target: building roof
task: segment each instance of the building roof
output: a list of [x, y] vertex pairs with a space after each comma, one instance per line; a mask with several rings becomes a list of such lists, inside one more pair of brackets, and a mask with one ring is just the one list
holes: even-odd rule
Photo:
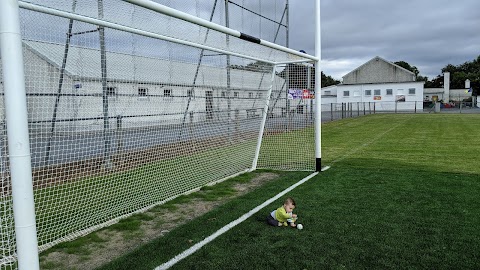
[[386, 60], [378, 56], [376, 56], [370, 60], [355, 69], [343, 76], [343, 84], [356, 84], [379, 83], [406, 82], [410, 82], [415, 81], [415, 74], [412, 72], [400, 66]]
[[[181, 85], [189, 86], [193, 84], [197, 68], [197, 64], [150, 57], [130, 55], [129, 54], [107, 51], [106, 55], [107, 77], [108, 81], [151, 83]], [[97, 80], [101, 80], [101, 71], [100, 50], [75, 46], [70, 45], [65, 69], [65, 73], [77, 80], [92, 79]], [[266, 73], [244, 70], [230, 69], [231, 78], [230, 83], [232, 88], [257, 89], [265, 89], [269, 87], [271, 78], [270, 72]], [[24, 41], [25, 47], [52, 65], [60, 70], [64, 55], [65, 45], [35, 41]], [[196, 86], [219, 87], [227, 87], [227, 75], [226, 68], [218, 67], [202, 63], [198, 71], [196, 82]], [[284, 79], [275, 76], [276, 83], [283, 84]]]
[[378, 56], [375, 56], [375, 57], [368, 61], [363, 64], [350, 72], [343, 76], [341, 77], [343, 78], [350, 74], [355, 72], [356, 71], [369, 64], [375, 61], [380, 60], [391, 65], [395, 66], [395, 67], [405, 71], [412, 74], [412, 75], [416, 75], [413, 72], [400, 66], [395, 64], [392, 62], [385, 60], [385, 59]]

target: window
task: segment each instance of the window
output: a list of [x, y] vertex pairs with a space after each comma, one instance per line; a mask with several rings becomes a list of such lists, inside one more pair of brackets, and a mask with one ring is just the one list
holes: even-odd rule
[[381, 90], [379, 89], [375, 89], [374, 91], [374, 95], [379, 96], [381, 95]]
[[263, 93], [258, 93], [258, 97], [260, 100], [263, 96]]
[[164, 89], [164, 97], [171, 97], [172, 95], [172, 90], [170, 89]]
[[141, 97], [146, 97], [148, 94], [148, 88], [138, 88], [138, 96]]
[[110, 96], [114, 96], [117, 94], [116, 91], [117, 93], [116, 89], [117, 91], [116, 87], [107, 87], [107, 95]]
[[234, 98], [238, 98], [239, 96], [239, 92], [234, 92]]
[[409, 88], [409, 95], [415, 95], [416, 89], [414, 88]]
[[250, 92], [249, 91], [248, 98], [253, 98], [253, 94], [254, 93]]
[[349, 91], [343, 91], [343, 96], [345, 97], [349, 97]]
[[391, 89], [386, 89], [386, 95], [389, 96], [393, 95], [393, 90]]
[[221, 93], [221, 97], [223, 97], [223, 98], [227, 96], [227, 92], [226, 91], [222, 91]]
[[371, 90], [365, 90], [365, 96], [371, 96], [372, 92], [371, 94]]
[[360, 91], [354, 91], [354, 95], [355, 97], [359, 97], [360, 95]]
[[187, 97], [193, 97], [194, 95], [194, 90], [193, 89], [189, 89], [188, 91], [187, 89]]

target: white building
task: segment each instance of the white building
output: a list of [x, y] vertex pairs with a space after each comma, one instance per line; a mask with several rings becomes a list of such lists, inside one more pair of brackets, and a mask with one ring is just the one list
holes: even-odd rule
[[[226, 68], [202, 63], [199, 67], [196, 63], [177, 62], [162, 59], [136, 56], [114, 52], [106, 52], [106, 70], [108, 117], [114, 126], [117, 116], [122, 117], [122, 127], [145, 126], [163, 124], [181, 123], [185, 120], [189, 123], [227, 117], [239, 119], [260, 115], [266, 95], [271, 83], [271, 73], [234, 69], [230, 69], [230, 77], [228, 81]], [[60, 87], [61, 68], [64, 57], [65, 45], [34, 41], [24, 41], [24, 55], [27, 98], [30, 122], [39, 127], [47, 127], [55, 117], [56, 128], [96, 130], [103, 128], [104, 108], [100, 50], [92, 49], [70, 46], [64, 71], [63, 82]], [[283, 78], [275, 75], [275, 85], [280, 87], [285, 84]], [[285, 100], [279, 100], [276, 106], [285, 106]]]
[[470, 87], [470, 82], [467, 78], [464, 89], [450, 89], [450, 73], [445, 71], [444, 76], [443, 88], [425, 88], [424, 95], [424, 101], [442, 101], [446, 103], [449, 102], [456, 102], [471, 98], [472, 96], [472, 92], [468, 91]]
[[324, 88], [322, 88], [322, 97], [326, 98], [321, 104], [325, 104], [332, 101], [332, 97], [336, 97], [336, 103], [350, 103], [355, 105], [361, 103], [374, 103], [375, 109], [381, 111], [408, 110], [423, 110], [423, 98], [424, 82], [416, 82], [414, 73], [406, 69], [377, 56], [364, 64], [345, 75], [341, 84]]

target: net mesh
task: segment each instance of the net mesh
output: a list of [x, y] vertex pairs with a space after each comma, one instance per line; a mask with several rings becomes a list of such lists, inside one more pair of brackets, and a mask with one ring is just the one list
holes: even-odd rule
[[[309, 64], [299, 64], [302, 68], [292, 69], [187, 46], [28, 10], [21, 8], [21, 20], [30, 142], [31, 149], [38, 243], [40, 252], [60, 242], [73, 239], [196, 188], [251, 169], [255, 156], [263, 116], [268, 117], [257, 167], [290, 170], [314, 170], [313, 123], [313, 104], [311, 99], [301, 98], [295, 93], [314, 88], [304, 81]], [[270, 61], [297, 60], [301, 58], [232, 37], [119, 1], [30, 1], [40, 5], [104, 20]], [[227, 17], [232, 28], [284, 45], [286, 32], [285, 27], [271, 21], [284, 21], [285, 4], [281, 1], [255, 1], [229, 2], [228, 16], [224, 1], [160, 1], [166, 5], [225, 26]], [[2, 189], [0, 232], [2, 269], [16, 268], [13, 218], [6, 141], [5, 113], [2, 99], [1, 149]], [[302, 76], [304, 85], [295, 81], [295, 76]], [[268, 96], [270, 107], [265, 110]]]

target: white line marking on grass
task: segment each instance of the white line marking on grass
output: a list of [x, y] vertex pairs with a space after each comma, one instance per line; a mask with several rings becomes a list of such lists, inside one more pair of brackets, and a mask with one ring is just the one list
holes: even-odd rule
[[[243, 215], [239, 218], [231, 222], [220, 229], [208, 237], [189, 248], [176, 256], [169, 261], [155, 268], [155, 270], [162, 270], [167, 269], [174, 265], [183, 259], [194, 253], [202, 247], [229, 230], [239, 224], [276, 200], [283, 196], [287, 193], [310, 179], [318, 174], [316, 171], [298, 182], [279, 193], [275, 196], [269, 199], [260, 205], [251, 210], [247, 213]], [[321, 171], [329, 170], [330, 166], [325, 166]]]

